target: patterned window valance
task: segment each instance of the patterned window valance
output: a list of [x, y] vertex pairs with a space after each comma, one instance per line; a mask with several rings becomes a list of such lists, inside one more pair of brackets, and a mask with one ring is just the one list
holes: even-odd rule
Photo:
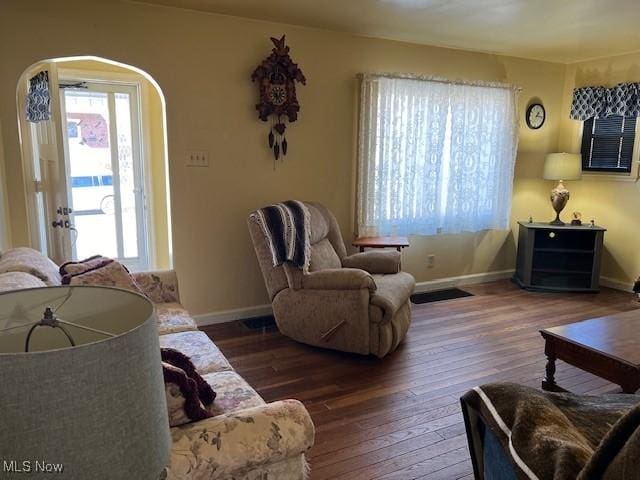
[[26, 108], [26, 117], [28, 121], [36, 123], [36, 122], [45, 121], [50, 119], [50, 99], [48, 79], [48, 71], [42, 71], [30, 79], [29, 84], [29, 90], [27, 95]]
[[576, 120], [586, 120], [593, 117], [600, 118], [615, 115], [629, 117], [640, 117], [640, 83], [621, 83], [612, 88], [602, 87], [584, 87], [574, 89], [570, 118]]

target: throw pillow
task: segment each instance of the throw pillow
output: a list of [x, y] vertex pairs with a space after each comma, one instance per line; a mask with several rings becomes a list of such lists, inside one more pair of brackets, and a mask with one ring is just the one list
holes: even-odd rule
[[142, 294], [142, 293], [130, 274], [124, 266], [118, 262], [113, 260], [105, 264], [75, 275], [64, 275], [62, 283], [66, 285], [82, 285], [105, 286], [110, 286], [130, 290]]
[[36, 277], [27, 273], [21, 272], [7, 272], [5, 273], [0, 273], [0, 292], [19, 289], [36, 288], [46, 287], [46, 285], [43, 281]]
[[61, 276], [76, 275], [100, 267], [112, 262], [112, 259], [98, 255], [93, 256], [80, 261], [67, 262], [61, 265], [59, 271]]
[[169, 422], [171, 427], [182, 425], [189, 422], [201, 420], [212, 416], [206, 409], [202, 403], [198, 395], [198, 388], [195, 381], [188, 376], [183, 370], [168, 363], [162, 362], [164, 380]]
[[23, 272], [34, 276], [40, 279], [48, 286], [60, 285], [61, 280], [57, 265], [51, 260], [36, 250], [26, 247], [17, 247], [3, 252], [0, 256], [0, 273], [15, 272]]

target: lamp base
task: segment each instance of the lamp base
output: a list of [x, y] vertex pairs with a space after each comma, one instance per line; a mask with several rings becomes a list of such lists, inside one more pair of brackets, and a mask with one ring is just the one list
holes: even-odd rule
[[570, 192], [564, 187], [562, 179], [561, 181], [560, 179], [558, 184], [551, 192], [550, 198], [553, 207], [556, 213], [556, 218], [549, 224], [561, 226], [566, 224], [560, 220], [560, 214], [566, 205], [570, 197]]

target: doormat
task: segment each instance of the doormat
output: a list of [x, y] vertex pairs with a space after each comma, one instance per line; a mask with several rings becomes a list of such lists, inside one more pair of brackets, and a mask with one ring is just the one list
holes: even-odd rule
[[473, 294], [457, 288], [450, 288], [452, 289], [447, 289], [415, 294], [410, 297], [412, 303], [419, 304], [441, 301], [473, 296]]
[[273, 330], [277, 329], [274, 317], [271, 315], [264, 316], [258, 317], [242, 320], [241, 323], [246, 329], [251, 330]]

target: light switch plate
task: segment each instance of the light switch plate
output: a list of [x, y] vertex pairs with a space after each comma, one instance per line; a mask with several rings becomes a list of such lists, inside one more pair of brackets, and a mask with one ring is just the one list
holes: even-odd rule
[[188, 150], [186, 157], [186, 166], [191, 167], [209, 167], [209, 151], [193, 150]]

